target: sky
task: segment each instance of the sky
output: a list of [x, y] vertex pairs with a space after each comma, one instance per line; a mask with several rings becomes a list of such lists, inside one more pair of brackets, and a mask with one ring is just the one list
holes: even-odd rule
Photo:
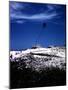
[[[61, 46], [65, 45], [66, 41], [65, 38], [66, 40], [66, 7], [65, 5], [51, 4], [34, 3], [22, 2], [18, 2], [10, 1], [9, 6], [9, 12], [10, 16], [9, 14], [10, 20], [10, 50], [18, 50], [30, 48], [33, 46], [37, 45], [38, 44], [42, 46], [43, 47], [47, 47], [51, 45], [57, 46]], [[43, 27], [43, 23], [47, 24]]]

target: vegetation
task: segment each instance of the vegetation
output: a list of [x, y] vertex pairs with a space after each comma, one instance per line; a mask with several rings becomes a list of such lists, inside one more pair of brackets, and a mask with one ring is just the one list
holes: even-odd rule
[[16, 88], [23, 88], [36, 87], [51, 86], [55, 86], [66, 85], [66, 71], [62, 69], [60, 70], [59, 68], [55, 68], [49, 69], [51, 68], [46, 68], [46, 71], [45, 69], [38, 72], [34, 70], [31, 68], [25, 68], [25, 64], [23, 61], [22, 65], [22, 69], [20, 68], [19, 70], [19, 62], [10, 62], [10, 88], [13, 88], [11, 89]]

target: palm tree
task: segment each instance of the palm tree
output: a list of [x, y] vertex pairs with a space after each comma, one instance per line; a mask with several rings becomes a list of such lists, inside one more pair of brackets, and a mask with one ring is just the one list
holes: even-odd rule
[[38, 36], [35, 42], [35, 48], [37, 46], [39, 38], [40, 38], [41, 34], [46, 26], [46, 23], [44, 23], [46, 22], [42, 23], [42, 27], [41, 31], [40, 31]]

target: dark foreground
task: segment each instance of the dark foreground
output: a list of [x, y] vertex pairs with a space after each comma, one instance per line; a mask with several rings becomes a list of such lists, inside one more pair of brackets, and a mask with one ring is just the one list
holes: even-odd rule
[[20, 88], [24, 88], [35, 87], [39, 87], [54, 86], [61, 86], [66, 85], [66, 71], [62, 69], [61, 71], [59, 68], [52, 68], [51, 71], [48, 67], [46, 70], [39, 71], [41, 72], [34, 71], [30, 68], [24, 68], [25, 66], [24, 64], [21, 71], [21, 69], [18, 69], [18, 63], [16, 62], [10, 62], [10, 87], [11, 89]]

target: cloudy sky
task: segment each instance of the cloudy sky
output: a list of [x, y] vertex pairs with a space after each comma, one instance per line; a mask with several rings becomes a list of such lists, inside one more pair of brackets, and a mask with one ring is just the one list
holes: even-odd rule
[[[65, 18], [66, 14], [65, 9], [66, 9], [65, 5], [61, 5], [49, 4], [34, 3], [22, 2], [16, 2], [10, 1], [9, 5], [10, 21], [10, 49], [13, 50], [18, 50], [27, 48], [31, 48], [34, 45], [39, 44], [44, 47], [46, 47], [50, 45], [54, 45], [63, 46], [65, 43], [65, 21], [66, 23]], [[46, 23], [46, 26], [44, 27], [43, 28], [43, 23]]]

